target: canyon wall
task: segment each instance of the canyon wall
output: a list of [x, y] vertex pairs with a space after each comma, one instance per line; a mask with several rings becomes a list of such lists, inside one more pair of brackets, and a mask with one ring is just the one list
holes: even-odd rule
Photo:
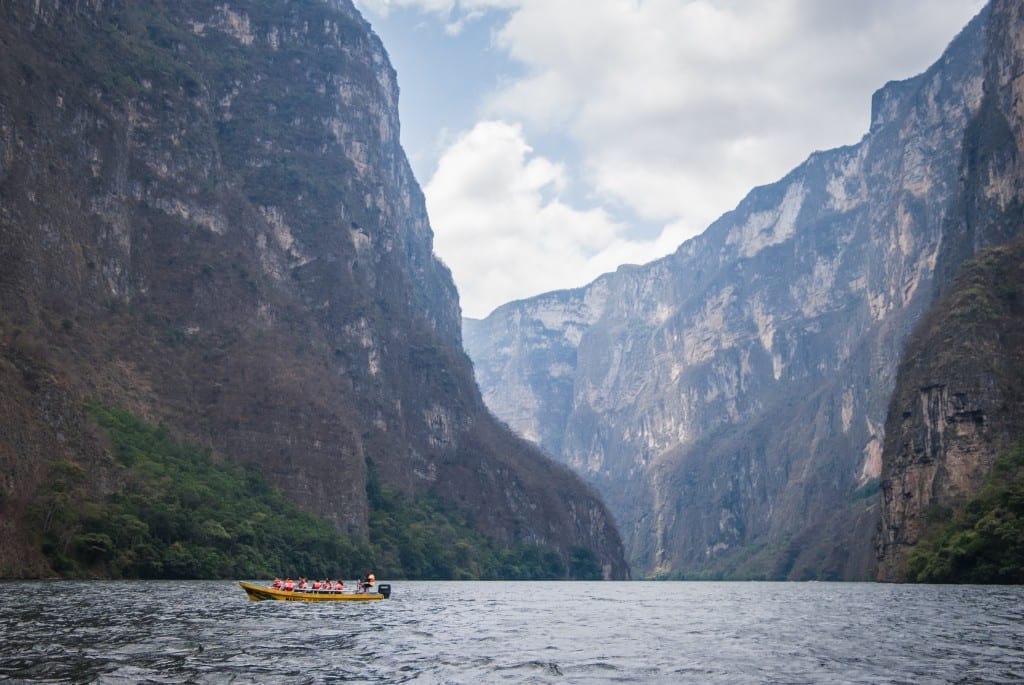
[[254, 464], [300, 506], [356, 538], [367, 534], [367, 482], [371, 475], [411, 497], [427, 493], [452, 503], [477, 529], [503, 546], [535, 545], [568, 560], [576, 547], [590, 550], [608, 578], [628, 575], [617, 530], [598, 497], [572, 473], [513, 435], [486, 412], [461, 345], [460, 307], [450, 274], [434, 255], [424, 200], [399, 143], [398, 84], [383, 46], [348, 0], [138, 3], [94, 0], [13, 0], [0, 4], [0, 452], [0, 576], [49, 574], [30, 522], [39, 491], [63, 462], [80, 465], [99, 494], [121, 489], [101, 433], [83, 410], [86, 399], [126, 409], [225, 459]]
[[635, 572], [651, 577], [703, 577], [860, 579], [873, 578], [886, 414], [904, 341], [915, 322], [934, 300], [936, 268], [946, 265], [949, 218], [959, 194], [963, 138], [982, 105], [987, 10], [969, 24], [931, 68], [917, 77], [884, 85], [872, 99], [870, 129], [858, 144], [814, 154], [778, 182], [752, 190], [739, 206], [665, 258], [640, 266], [624, 266], [579, 289], [541, 295], [501, 306], [484, 320], [464, 320], [465, 341], [488, 406], [512, 427], [584, 476], [604, 497], [618, 521]]

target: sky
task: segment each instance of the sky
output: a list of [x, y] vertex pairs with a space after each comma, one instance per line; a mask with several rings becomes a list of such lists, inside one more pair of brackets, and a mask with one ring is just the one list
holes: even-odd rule
[[984, 4], [983, 0], [354, 0], [383, 42], [398, 75], [402, 143], [426, 198], [437, 254], [452, 271], [465, 316], [481, 318], [503, 303], [554, 290], [580, 287], [623, 264], [645, 263], [664, 256], [738, 204], [752, 188], [778, 180], [816, 151], [857, 143], [868, 130], [872, 93], [889, 81], [911, 77], [925, 70]]

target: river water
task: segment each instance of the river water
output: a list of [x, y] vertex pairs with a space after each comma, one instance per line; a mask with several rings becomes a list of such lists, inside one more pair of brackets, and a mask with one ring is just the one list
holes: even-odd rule
[[193, 683], [933, 683], [1024, 682], [1024, 587], [935, 586], [813, 583], [611, 582], [392, 582], [393, 597], [379, 602], [326, 604], [249, 601], [238, 585], [230, 582], [0, 582], [0, 682]]

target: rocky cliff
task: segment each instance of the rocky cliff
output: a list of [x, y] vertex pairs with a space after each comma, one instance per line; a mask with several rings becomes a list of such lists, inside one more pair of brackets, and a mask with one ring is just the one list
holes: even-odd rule
[[514, 437], [486, 413], [461, 344], [459, 303], [448, 271], [432, 254], [432, 235], [421, 194], [399, 144], [396, 76], [381, 44], [348, 0], [137, 3], [96, 0], [13, 0], [0, 4], [0, 435], [0, 575], [48, 573], [27, 516], [54, 463], [72, 461], [86, 469], [96, 492], [117, 492], [102, 435], [82, 409], [86, 398], [127, 409], [224, 458], [256, 464], [296, 502], [349, 535], [366, 535], [368, 510], [366, 484], [369, 471], [406, 494], [431, 493], [455, 504], [478, 529], [502, 545], [529, 544], [555, 551], [568, 561], [572, 548], [590, 548], [610, 578], [627, 575], [618, 534], [599, 499], [573, 475]]
[[1024, 245], [1019, 238], [1024, 221], [1024, 115], [1019, 108], [1024, 95], [1024, 2], [999, 1], [992, 3], [983, 102], [965, 137], [959, 197], [947, 220], [935, 288], [943, 294], [913, 332], [901, 364], [887, 420], [881, 489], [881, 515], [878, 538], [879, 580], [904, 580], [907, 558], [931, 519], [942, 512], [961, 508], [975, 496], [997, 457], [1024, 443], [1024, 277]]
[[670, 256], [647, 265], [624, 267], [579, 290], [547, 294], [501, 307], [483, 321], [464, 321], [466, 342], [488, 405], [517, 431], [541, 445], [596, 485], [617, 518], [636, 572], [657, 576], [863, 579], [872, 576], [886, 412], [902, 345], [911, 327], [933, 300], [935, 267], [943, 259], [949, 215], [956, 199], [964, 133], [981, 107], [987, 12], [983, 12], [955, 39], [936, 64], [920, 76], [886, 85], [873, 96], [870, 130], [858, 144], [815, 154], [779, 182], [753, 190], [738, 206]]

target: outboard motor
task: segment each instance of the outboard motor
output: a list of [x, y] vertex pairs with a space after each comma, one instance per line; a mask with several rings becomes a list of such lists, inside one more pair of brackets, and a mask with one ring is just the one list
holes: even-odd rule
[[382, 595], [384, 599], [388, 599], [391, 593], [391, 589], [390, 584], [378, 584], [378, 593]]

